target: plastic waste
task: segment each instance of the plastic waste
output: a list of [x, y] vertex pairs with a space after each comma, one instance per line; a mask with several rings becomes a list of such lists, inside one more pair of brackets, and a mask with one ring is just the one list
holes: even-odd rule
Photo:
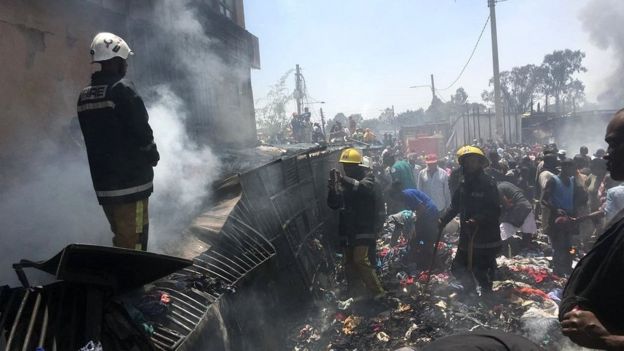
[[341, 310], [345, 310], [349, 308], [352, 304], [354, 301], [353, 297], [343, 301], [338, 301], [337, 304], [337, 308]]
[[377, 333], [376, 338], [377, 336], [377, 339], [383, 342], [387, 342], [390, 341], [390, 336], [386, 333], [382, 331], [382, 332]]
[[562, 294], [563, 290], [559, 288], [553, 290], [548, 293], [548, 297], [550, 298], [557, 303], [560, 303], [561, 301]]
[[80, 351], [103, 351], [103, 348], [100, 342], [98, 341], [97, 343], [93, 341], [89, 341], [86, 345], [81, 348]]
[[355, 329], [359, 326], [362, 320], [362, 318], [357, 316], [349, 316], [344, 321], [342, 330], [345, 335], [351, 335], [355, 333]]
[[172, 299], [170, 295], [166, 293], [161, 291], [156, 290], [151, 292], [150, 292], [142, 297], [138, 304], [135, 305], [136, 309], [137, 309], [146, 316], [152, 318], [157, 318], [161, 317], [165, 315], [169, 309]]
[[408, 329], [405, 334], [405, 336], [404, 336], [406, 340], [410, 340], [413, 332], [417, 330], [418, 329], [418, 325], [414, 323], [408, 328]]

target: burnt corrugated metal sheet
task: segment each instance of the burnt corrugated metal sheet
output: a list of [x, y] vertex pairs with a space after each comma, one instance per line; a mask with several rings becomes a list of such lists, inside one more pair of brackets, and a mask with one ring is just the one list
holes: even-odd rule
[[[193, 257], [191, 265], [143, 287], [146, 294], [155, 291], [168, 294], [172, 301], [164, 314], [148, 321], [154, 326], [150, 347], [160, 350], [247, 349], [243, 335], [254, 342], [252, 349], [267, 349], [260, 344], [276, 343], [281, 336], [278, 327], [268, 331], [258, 328], [259, 318], [278, 320], [279, 310], [297, 301], [310, 300], [312, 286], [322, 265], [326, 266], [333, 250], [321, 249], [332, 244], [323, 233], [332, 233], [337, 221], [334, 214], [326, 206], [327, 175], [330, 168], [337, 166], [339, 150], [306, 152], [278, 160], [229, 179], [226, 194], [218, 211], [211, 210], [202, 217], [210, 223], [197, 223], [181, 236], [181, 240], [188, 244], [186, 254], [195, 252], [196, 248], [207, 248]], [[28, 350], [43, 344], [47, 350], [68, 350], [78, 348], [90, 340], [98, 340], [98, 324], [85, 331], [85, 308], [91, 305], [91, 317], [98, 319], [97, 304], [90, 303], [82, 283], [61, 282], [44, 288], [3, 289], [0, 298], [0, 330], [4, 330], [12, 350]], [[244, 312], [246, 308], [255, 311], [252, 319]], [[52, 333], [47, 329], [60, 327], [60, 333]], [[241, 288], [236, 294], [228, 295], [237, 287]], [[128, 301], [129, 297], [119, 296], [120, 301]], [[223, 300], [224, 295], [234, 297]]]

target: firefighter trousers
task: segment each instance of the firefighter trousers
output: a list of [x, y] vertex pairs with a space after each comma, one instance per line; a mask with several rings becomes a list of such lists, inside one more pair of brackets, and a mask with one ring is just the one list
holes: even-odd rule
[[374, 297], [384, 293], [384, 290], [378, 278], [375, 270], [371, 264], [369, 256], [369, 246], [365, 245], [359, 245], [351, 247], [345, 247], [345, 272], [349, 291], [352, 296], [360, 297], [364, 297], [365, 292], [363, 291], [362, 286]]
[[148, 214], [148, 198], [130, 203], [102, 205], [103, 209], [111, 227], [111, 230], [114, 234], [112, 246], [145, 251], [147, 248], [149, 223]]

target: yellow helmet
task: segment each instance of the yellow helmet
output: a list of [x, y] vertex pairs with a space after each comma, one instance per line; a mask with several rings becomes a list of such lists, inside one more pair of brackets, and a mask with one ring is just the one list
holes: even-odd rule
[[467, 145], [458, 149], [457, 153], [456, 154], [458, 162], [461, 163], [461, 161], [464, 156], [471, 155], [477, 155], [481, 157], [482, 157], [483, 161], [486, 162], [488, 161], [487, 158], [482, 150], [479, 147]]
[[340, 163], [353, 164], [361, 164], [363, 159], [362, 154], [360, 151], [354, 148], [348, 148], [344, 150], [343, 150], [340, 157], [339, 161]]

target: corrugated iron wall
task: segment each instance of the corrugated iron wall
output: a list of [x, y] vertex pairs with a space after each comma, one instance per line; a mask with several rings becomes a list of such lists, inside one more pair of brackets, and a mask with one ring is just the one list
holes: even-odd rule
[[[210, 248], [193, 258], [193, 265], [178, 271], [146, 287], [150, 291], [155, 290], [168, 293], [173, 301], [166, 312], [153, 321], [154, 330], [151, 339], [157, 350], [274, 350], [283, 345], [289, 318], [297, 318], [316, 298], [315, 282], [333, 266], [333, 239], [337, 226], [336, 214], [326, 207], [326, 194], [329, 169], [337, 166], [339, 150], [304, 152], [278, 160], [240, 175], [238, 181], [240, 196], [218, 233], [208, 237], [193, 237], [204, 242]], [[62, 282], [41, 288], [0, 289], [0, 347], [12, 350], [25, 350], [32, 346], [44, 346], [49, 349], [77, 348], [89, 341], [86, 335], [99, 335], [96, 329], [90, 333], [73, 326], [85, 324], [75, 318], [77, 301], [88, 297], [84, 292], [88, 284], [78, 285]], [[57, 290], [54, 286], [75, 291], [70, 301], [42, 298]], [[72, 328], [48, 328], [48, 309], [55, 317], [55, 325], [64, 324]], [[228, 294], [232, 286], [237, 286], [237, 293]], [[63, 311], [70, 314], [62, 316], [55, 311]], [[4, 340], [10, 345], [1, 345]]]
[[[225, 230], [232, 221], [249, 225], [271, 243], [276, 253], [269, 261], [242, 280], [236, 294], [224, 295], [209, 308], [202, 323], [182, 344], [177, 350], [194, 350], [206, 348], [213, 350], [247, 350], [276, 349], [284, 340], [283, 326], [292, 314], [303, 313], [306, 304], [317, 298], [311, 288], [320, 271], [333, 259], [333, 239], [337, 226], [337, 215], [326, 206], [327, 182], [329, 169], [338, 165], [339, 150], [327, 151], [305, 152], [278, 160], [240, 175], [241, 198], [224, 226]], [[239, 213], [245, 213], [245, 218], [239, 218]]]

